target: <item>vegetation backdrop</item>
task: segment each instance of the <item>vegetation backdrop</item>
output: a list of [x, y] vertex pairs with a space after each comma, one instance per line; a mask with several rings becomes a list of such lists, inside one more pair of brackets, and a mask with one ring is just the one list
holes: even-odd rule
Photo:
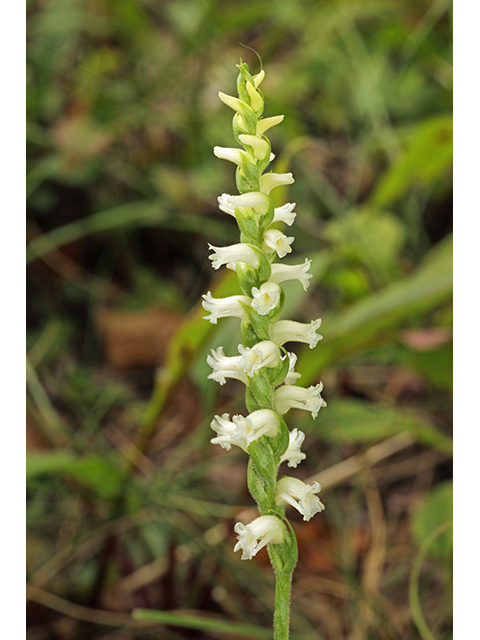
[[[235, 380], [221, 388], [207, 378], [206, 354], [220, 344], [233, 351], [239, 341], [238, 322], [209, 325], [198, 302], [207, 288], [222, 295], [237, 294], [235, 280], [210, 270], [207, 244], [231, 244], [238, 238], [234, 221], [217, 209], [217, 195], [235, 192], [233, 167], [213, 157], [213, 145], [232, 146], [231, 113], [218, 99], [217, 92], [235, 93], [236, 65], [242, 58], [257, 73], [263, 64], [267, 115], [286, 114], [283, 126], [273, 129], [274, 171], [294, 171], [295, 185], [277, 190], [279, 202], [296, 201], [294, 262], [312, 257], [314, 278], [307, 294], [295, 285], [288, 287], [286, 315], [303, 321], [321, 315], [323, 340], [315, 351], [298, 349], [302, 385], [323, 380], [328, 404], [315, 421], [292, 411], [288, 424], [306, 431], [307, 459], [297, 477], [320, 480], [326, 511], [309, 523], [293, 518], [301, 552], [293, 584], [292, 640], [446, 640], [452, 637], [451, 604], [451, 389], [452, 13], [450, 0], [233, 0], [28, 0], [27, 89], [28, 135], [27, 500], [28, 640], [270, 638], [274, 578], [262, 553], [248, 564], [233, 553], [235, 518], [253, 505], [246, 489], [246, 457], [210, 446], [212, 413], [243, 410]], [[156, 622], [137, 622], [129, 615], [135, 607], [158, 610]]]

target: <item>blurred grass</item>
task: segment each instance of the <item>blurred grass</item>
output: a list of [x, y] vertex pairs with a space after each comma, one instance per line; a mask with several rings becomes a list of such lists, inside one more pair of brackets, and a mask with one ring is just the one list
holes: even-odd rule
[[[27, 204], [28, 256], [27, 410], [28, 632], [29, 639], [238, 637], [248, 624], [260, 638], [272, 619], [272, 577], [263, 560], [243, 564], [233, 553], [233, 519], [252, 505], [245, 488], [245, 458], [237, 452], [218, 456], [209, 443], [209, 422], [214, 411], [243, 411], [236, 385], [219, 388], [207, 379], [206, 353], [221, 343], [230, 354], [239, 342], [238, 323], [226, 321], [215, 329], [203, 320], [199, 300], [207, 289], [236, 294], [235, 279], [227, 274], [215, 280], [209, 268], [206, 242], [225, 244], [237, 241], [236, 226], [217, 209], [216, 196], [235, 191], [233, 170], [211, 154], [213, 145], [232, 146], [231, 115], [217, 99], [218, 90], [234, 93], [235, 65], [241, 57], [257, 72], [261, 54], [268, 115], [285, 114], [284, 124], [271, 132], [275, 171], [294, 171], [296, 184], [275, 194], [279, 202], [296, 201], [295, 262], [311, 256], [314, 277], [308, 293], [288, 282], [286, 315], [302, 320], [322, 315], [324, 339], [315, 351], [298, 349], [302, 385], [323, 379], [328, 406], [315, 422], [293, 413], [288, 422], [307, 431], [307, 459], [297, 475], [340, 478], [325, 492], [326, 514], [311, 524], [293, 520], [301, 547], [292, 603], [292, 637], [337, 639], [451, 638], [451, 538], [447, 529], [451, 514], [451, 324], [452, 9], [450, 0], [306, 0], [221, 3], [217, 0], [27, 0]], [[132, 609], [157, 609], [158, 626], [126, 624]]]

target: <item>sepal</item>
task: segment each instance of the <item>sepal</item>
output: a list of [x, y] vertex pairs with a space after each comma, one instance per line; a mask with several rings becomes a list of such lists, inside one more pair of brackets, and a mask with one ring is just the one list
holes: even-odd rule
[[267, 505], [271, 508], [275, 508], [274, 501], [274, 491], [271, 484], [259, 474], [251, 458], [250, 458], [248, 463], [247, 472], [247, 483], [250, 494], [257, 503], [268, 509]]
[[236, 271], [240, 286], [243, 293], [251, 298], [251, 291], [252, 287], [259, 287], [266, 281], [268, 281], [271, 270], [271, 265], [264, 253], [258, 250], [258, 255], [261, 263], [257, 269], [253, 269], [244, 263], [236, 263]]
[[240, 304], [244, 310], [247, 317], [260, 341], [266, 340], [270, 340], [269, 334], [270, 332], [270, 323], [267, 317], [259, 315], [257, 312], [248, 305], [244, 303], [240, 302]]
[[273, 545], [271, 544], [267, 547], [270, 560], [275, 573], [277, 576], [281, 574], [291, 574], [294, 570], [298, 560], [298, 546], [295, 534], [288, 520], [284, 520], [287, 526], [284, 539], [281, 543]]
[[257, 401], [251, 391], [250, 387], [246, 387], [245, 399], [245, 403], [248, 411], [251, 413], [262, 408]]
[[224, 103], [235, 111], [242, 119], [244, 127], [246, 133], [255, 135], [256, 133], [257, 117], [254, 111], [247, 102], [238, 98], [219, 92], [219, 97]]
[[283, 383], [289, 371], [289, 367], [290, 361], [287, 352], [282, 346], [281, 349], [286, 355], [286, 356], [277, 367], [273, 367], [266, 370], [266, 373], [273, 388], [278, 386]]
[[[249, 321], [250, 320], [242, 320], [241, 325], [241, 335], [242, 343], [245, 347], [249, 348], [253, 348], [258, 342], [258, 338], [255, 332], [253, 327]], [[248, 411], [251, 411], [250, 407]]]
[[273, 409], [273, 391], [267, 375], [266, 376], [263, 368], [254, 374], [255, 375], [249, 377], [249, 386], [252, 394], [259, 405], [263, 408]]

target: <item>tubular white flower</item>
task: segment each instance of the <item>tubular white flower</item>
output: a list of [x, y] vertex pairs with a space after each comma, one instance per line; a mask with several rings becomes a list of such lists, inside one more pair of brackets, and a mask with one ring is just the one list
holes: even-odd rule
[[294, 180], [292, 173], [286, 173], [278, 174], [280, 173], [268, 172], [270, 173], [263, 174], [260, 178], [260, 191], [268, 195], [272, 189], [278, 186], [292, 184]]
[[288, 352], [289, 362], [289, 370], [285, 378], [284, 383], [287, 385], [294, 385], [301, 376], [302, 375], [294, 370], [297, 359], [297, 355], [292, 352]]
[[219, 346], [216, 350], [211, 350], [211, 355], [207, 356], [207, 364], [212, 367], [213, 372], [207, 377], [216, 381], [221, 385], [225, 384], [227, 378], [231, 378], [239, 380], [247, 384], [248, 380], [243, 369], [243, 356], [237, 356], [229, 357], [224, 355], [223, 347]]
[[257, 134], [263, 134], [270, 128], [282, 122], [284, 118], [284, 115], [277, 115], [279, 116], [274, 116], [262, 119], [257, 122]]
[[232, 445], [238, 446], [244, 448], [232, 437], [237, 427], [235, 423], [230, 420], [230, 414], [225, 413], [220, 416], [216, 415], [212, 421], [210, 426], [218, 435], [210, 440], [211, 444], [219, 444], [223, 449], [230, 450]]
[[215, 252], [208, 258], [212, 261], [212, 265], [215, 270], [225, 264], [239, 262], [243, 262], [255, 269], [259, 267], [260, 261], [257, 253], [253, 247], [247, 244], [240, 243], [224, 247], [216, 247], [210, 244], [207, 246]]
[[252, 375], [261, 368], [266, 367], [276, 367], [280, 362], [280, 350], [277, 345], [270, 341], [263, 341], [258, 343], [251, 348], [244, 347], [242, 344], [238, 345], [238, 349], [242, 359], [241, 367], [244, 373], [248, 376]]
[[236, 442], [246, 450], [251, 443], [264, 435], [269, 436], [276, 436], [280, 423], [280, 418], [274, 411], [267, 409], [261, 409], [251, 413], [247, 418], [240, 415], [235, 415], [232, 419], [237, 427], [233, 435]]
[[217, 158], [227, 160], [239, 165], [244, 161], [245, 151], [237, 148], [228, 148], [217, 146], [215, 146], [213, 150], [214, 154]]
[[321, 326], [321, 320], [320, 318], [309, 323], [303, 323], [287, 320], [280, 320], [273, 324], [270, 330], [270, 339], [277, 344], [282, 345], [287, 342], [293, 341], [306, 343], [313, 349], [316, 345], [323, 337], [315, 332]]
[[305, 434], [296, 428], [294, 428], [289, 434], [289, 444], [287, 450], [281, 457], [280, 462], [287, 461], [288, 466], [296, 468], [299, 463], [307, 457], [301, 450], [301, 446], [305, 438]]
[[323, 385], [321, 382], [316, 385], [306, 388], [293, 385], [284, 385], [277, 388], [274, 392], [274, 405], [275, 409], [279, 414], [283, 415], [291, 408], [298, 408], [312, 412], [312, 417], [316, 418], [320, 409], [327, 405], [321, 396], [321, 392], [323, 389]]
[[263, 239], [264, 245], [266, 248], [276, 252], [279, 258], [282, 258], [292, 251], [291, 245], [295, 238], [286, 236], [280, 231], [276, 229], [268, 229], [264, 232]]
[[210, 291], [202, 296], [203, 300], [202, 307], [211, 314], [203, 318], [209, 320], [212, 324], [216, 324], [218, 318], [229, 317], [238, 317], [245, 320], [247, 317], [241, 303], [250, 304], [250, 297], [239, 295], [220, 298], [213, 298]]
[[274, 209], [274, 214], [273, 223], [278, 222], [283, 222], [289, 226], [291, 226], [296, 218], [296, 214], [293, 210], [297, 204], [294, 203], [287, 203], [281, 207]]
[[301, 513], [305, 521], [310, 520], [315, 514], [324, 510], [324, 505], [315, 494], [321, 491], [321, 487], [319, 483], [315, 482], [310, 486], [298, 479], [289, 477], [283, 477], [277, 482], [276, 491], [276, 504], [282, 506], [291, 505]]
[[304, 264], [292, 265], [287, 265], [280, 263], [272, 264], [271, 269], [271, 275], [270, 280], [273, 282], [280, 283], [289, 280], [299, 280], [306, 291], [310, 283], [310, 279], [312, 278], [312, 274], [308, 273], [312, 261], [306, 258]]
[[258, 192], [249, 192], [249, 193], [233, 196], [225, 193], [218, 197], [219, 208], [227, 214], [234, 216], [236, 207], [252, 207], [258, 214], [263, 214], [267, 212], [270, 206], [270, 199], [265, 194]]
[[238, 139], [244, 144], [250, 146], [253, 148], [254, 157], [259, 160], [264, 160], [269, 152], [269, 146], [267, 142], [262, 137], [246, 134], [239, 134]]
[[281, 297], [281, 288], [275, 283], [267, 281], [260, 286], [260, 288], [252, 287], [251, 291], [253, 299], [251, 305], [260, 315], [266, 315], [279, 305]]
[[242, 560], [251, 559], [262, 548], [269, 544], [278, 544], [283, 541], [285, 534], [285, 526], [279, 518], [269, 515], [264, 516], [260, 516], [247, 525], [240, 523], [235, 524], [234, 530], [238, 535], [238, 541], [234, 547], [234, 551], [242, 550]]

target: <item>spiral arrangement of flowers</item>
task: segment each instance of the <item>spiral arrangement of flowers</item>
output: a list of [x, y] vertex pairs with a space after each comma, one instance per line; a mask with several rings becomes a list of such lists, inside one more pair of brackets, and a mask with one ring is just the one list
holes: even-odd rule
[[291, 173], [264, 172], [274, 157], [265, 131], [283, 121], [283, 115], [263, 118], [264, 98], [259, 87], [265, 75], [264, 70], [252, 77], [246, 64], [240, 63], [237, 82], [238, 98], [219, 92], [220, 99], [235, 112], [233, 119], [233, 134], [242, 148], [214, 147], [215, 156], [235, 163], [238, 195], [222, 194], [218, 199], [220, 210], [236, 218], [240, 233], [240, 243], [225, 247], [210, 246], [213, 269], [224, 266], [236, 271], [241, 294], [217, 299], [208, 292], [203, 297], [203, 306], [209, 315], [204, 317], [214, 324], [222, 317], [240, 317], [242, 343], [238, 347], [238, 355], [226, 356], [222, 347], [213, 350], [207, 360], [213, 371], [209, 377], [223, 385], [228, 377], [240, 380], [246, 387], [245, 401], [248, 415], [216, 415], [210, 425], [217, 435], [210, 441], [226, 449], [237, 445], [249, 455], [248, 488], [261, 514], [249, 524], [236, 523], [235, 529], [238, 539], [234, 551], [242, 551], [242, 559], [250, 559], [266, 545], [276, 577], [275, 636], [277, 640], [288, 638], [291, 577], [299, 555], [295, 535], [285, 513], [288, 506], [295, 508], [306, 521], [325, 508], [317, 495], [321, 488], [317, 482], [309, 485], [294, 477], [278, 477], [281, 463], [294, 468], [306, 457], [301, 448], [305, 435], [298, 429], [289, 430], [283, 417], [292, 407], [310, 411], [314, 419], [325, 403], [322, 397], [322, 383], [305, 388], [296, 384], [301, 375], [295, 371], [296, 356], [284, 347], [290, 342], [306, 343], [313, 349], [322, 337], [318, 332], [322, 319], [304, 323], [281, 319], [286, 297], [280, 283], [297, 279], [306, 291], [309, 284], [310, 259], [298, 265], [287, 265], [277, 262], [292, 251], [293, 236], [287, 236], [278, 228], [278, 224], [291, 226], [295, 221], [294, 203], [275, 208], [269, 194], [276, 186], [292, 184], [294, 180]]

